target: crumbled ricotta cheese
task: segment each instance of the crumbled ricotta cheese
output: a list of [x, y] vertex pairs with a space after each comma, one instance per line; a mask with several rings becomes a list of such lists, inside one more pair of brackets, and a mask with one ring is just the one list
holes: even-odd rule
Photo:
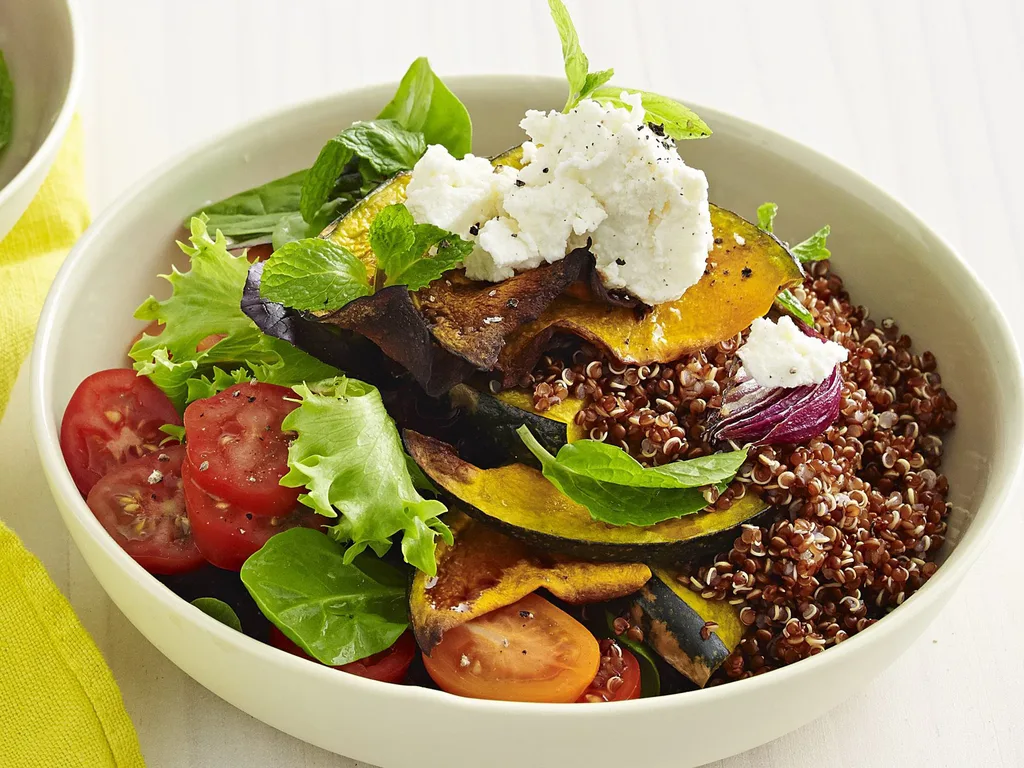
[[500, 214], [502, 197], [514, 183], [515, 171], [509, 167], [498, 173], [487, 159], [468, 155], [457, 161], [442, 145], [431, 145], [416, 164], [407, 189], [406, 206], [417, 223], [430, 223], [468, 239], [472, 238], [470, 230]]
[[839, 344], [804, 334], [788, 316], [784, 316], [776, 323], [764, 318], [758, 318], [752, 323], [747, 342], [737, 351], [745, 369], [762, 387], [780, 387], [787, 388], [821, 383], [832, 372], [836, 365], [847, 360], [848, 351]]
[[560, 260], [567, 252], [590, 241], [601, 279], [609, 289], [619, 289], [651, 305], [676, 300], [702, 276], [713, 241], [706, 174], [685, 164], [670, 141], [647, 127], [639, 96], [623, 95], [630, 108], [615, 108], [586, 99], [568, 113], [529, 111], [520, 125], [532, 139], [523, 145], [524, 168], [517, 172], [504, 168], [486, 175], [481, 158], [452, 159], [443, 148], [431, 146], [412, 171], [408, 207], [416, 221], [436, 224], [466, 237], [476, 223], [477, 248], [466, 258], [466, 273], [471, 279], [498, 281], [514, 276], [515, 272]]

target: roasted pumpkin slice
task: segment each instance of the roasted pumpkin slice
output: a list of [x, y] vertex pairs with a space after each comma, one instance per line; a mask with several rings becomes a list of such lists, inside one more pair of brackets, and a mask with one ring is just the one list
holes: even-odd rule
[[[566, 427], [565, 431], [566, 441], [571, 443], [587, 436], [585, 430], [576, 423], [575, 418], [583, 406], [583, 401], [577, 398], [569, 397], [538, 414], [547, 419], [563, 423]], [[534, 403], [532, 394], [522, 389], [514, 388], [501, 391], [495, 397], [499, 400], [516, 408], [537, 414]]]
[[643, 629], [645, 642], [669, 664], [697, 685], [703, 687], [718, 668], [739, 644], [743, 634], [743, 626], [739, 620], [737, 608], [723, 601], [708, 600], [679, 582], [678, 572], [655, 568], [653, 578], [644, 585], [632, 600], [630, 614], [632, 621]]
[[645, 312], [566, 294], [555, 299], [537, 320], [524, 326], [508, 338], [498, 363], [507, 385], [513, 384], [532, 368], [555, 332], [572, 333], [603, 348], [623, 362], [641, 364], [672, 361], [731, 337], [748, 327], [753, 320], [766, 314], [779, 291], [799, 283], [804, 278], [800, 265], [776, 238], [731, 212], [712, 205], [711, 216], [715, 234], [715, 244], [704, 276], [677, 301], [658, 305]]
[[417, 571], [410, 592], [410, 609], [413, 631], [422, 650], [428, 655], [447, 631], [485, 614], [516, 602], [541, 587], [567, 603], [580, 604], [606, 601], [634, 593], [648, 581], [652, 573], [647, 565], [628, 563], [591, 563], [538, 553], [519, 541], [511, 539], [493, 528], [458, 513], [450, 513], [445, 517], [454, 537], [454, 545], [439, 544], [436, 553], [438, 568], [436, 578]]
[[513, 464], [492, 469], [481, 469], [461, 459], [451, 446], [438, 440], [408, 430], [403, 434], [408, 452], [430, 479], [443, 491], [450, 508], [455, 508], [533, 546], [587, 560], [664, 562], [687, 565], [717, 553], [735, 538], [734, 527], [753, 520], [769, 509], [767, 504], [752, 494], [746, 495], [727, 510], [703, 512], [645, 527], [608, 525], [592, 518], [588, 510], [561, 493], [537, 470], [523, 464]]

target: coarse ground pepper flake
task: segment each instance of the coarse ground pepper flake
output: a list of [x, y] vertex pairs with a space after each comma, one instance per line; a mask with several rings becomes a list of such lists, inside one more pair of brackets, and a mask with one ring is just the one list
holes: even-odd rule
[[[804, 284], [791, 291], [814, 316], [816, 329], [851, 352], [842, 369], [844, 384], [839, 418], [824, 434], [798, 446], [769, 446], [752, 449], [735, 480], [714, 503], [720, 510], [753, 491], [778, 508], [778, 518], [769, 526], [742, 525], [731, 549], [682, 577], [683, 584], [706, 597], [735, 604], [748, 633], [712, 679], [711, 685], [759, 674], [818, 653], [873, 624], [915, 592], [938, 569], [934, 559], [946, 535], [948, 481], [940, 471], [944, 434], [955, 425], [956, 404], [943, 388], [932, 353], [914, 354], [910, 340], [890, 318], [876, 324], [865, 308], [854, 305], [827, 261], [812, 264]], [[536, 410], [543, 411], [571, 395], [585, 401], [576, 419], [591, 438], [618, 445], [647, 466], [708, 454], [714, 449], [704, 441], [708, 416], [721, 406], [722, 395], [739, 366], [736, 351], [744, 339], [743, 334], [670, 364], [639, 366], [621, 364], [588, 344], [543, 358], [525, 383], [532, 387]]]

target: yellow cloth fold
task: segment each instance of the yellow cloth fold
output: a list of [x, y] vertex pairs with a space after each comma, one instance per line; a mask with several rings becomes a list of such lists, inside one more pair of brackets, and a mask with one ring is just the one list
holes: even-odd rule
[[[39, 561], [24, 548], [18, 538], [0, 521], [0, 765], [4, 768], [61, 768], [68, 765], [95, 768], [134, 768], [143, 764], [134, 728], [126, 712], [117, 686], [105, 660]], [[18, 371], [30, 347], [37, 318], [49, 284], [72, 245], [89, 224], [89, 211], [84, 188], [82, 131], [78, 119], [72, 125], [54, 165], [32, 204], [0, 245], [0, 415], [5, 407]]]

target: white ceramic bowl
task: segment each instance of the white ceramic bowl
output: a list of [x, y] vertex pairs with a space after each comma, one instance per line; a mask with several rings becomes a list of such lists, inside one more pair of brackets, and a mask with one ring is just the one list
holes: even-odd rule
[[14, 84], [14, 121], [11, 141], [0, 155], [0, 240], [14, 226], [37, 192], [54, 160], [73, 117], [82, 78], [83, 42], [72, 0], [6, 0], [0, 12], [0, 48], [3, 52]]
[[[849, 170], [781, 136], [711, 109], [697, 108], [716, 131], [711, 139], [682, 145], [686, 160], [707, 171], [715, 201], [749, 216], [767, 198], [782, 205], [783, 236], [801, 236], [830, 221], [836, 263], [854, 296], [880, 318], [893, 313], [919, 346], [936, 352], [945, 384], [959, 403], [959, 425], [945, 453], [952, 501], [968, 511], [953, 518], [946, 563], [920, 592], [877, 625], [816, 657], [760, 677], [692, 693], [602, 706], [533, 705], [462, 699], [431, 690], [376, 683], [304, 661], [230, 630], [179, 599], [120, 550], [83, 503], [62, 461], [56, 434], [63, 410], [75, 386], [90, 372], [123, 364], [125, 344], [140, 327], [130, 313], [150, 291], [165, 289], [155, 274], [165, 271], [183, 215], [204, 203], [309, 165], [324, 141], [349, 122], [376, 114], [394, 90], [388, 85], [355, 91], [285, 111], [223, 136], [190, 153], [123, 195], [85, 235], [56, 279], [40, 321], [32, 369], [33, 423], [43, 465], [65, 522], [94, 575], [129, 620], [172, 661], [209, 689], [257, 718], [308, 742], [376, 765], [423, 768], [459, 766], [693, 766], [751, 748], [810, 721], [864, 685], [897, 656], [925, 629], [979, 554], [1005, 504], [1021, 455], [1021, 369], [1012, 335], [992, 299], [963, 261], [906, 208]], [[477, 153], [493, 154], [522, 140], [517, 124], [525, 109], [562, 104], [565, 83], [554, 79], [514, 77], [453, 78], [452, 85], [475, 118]]]

